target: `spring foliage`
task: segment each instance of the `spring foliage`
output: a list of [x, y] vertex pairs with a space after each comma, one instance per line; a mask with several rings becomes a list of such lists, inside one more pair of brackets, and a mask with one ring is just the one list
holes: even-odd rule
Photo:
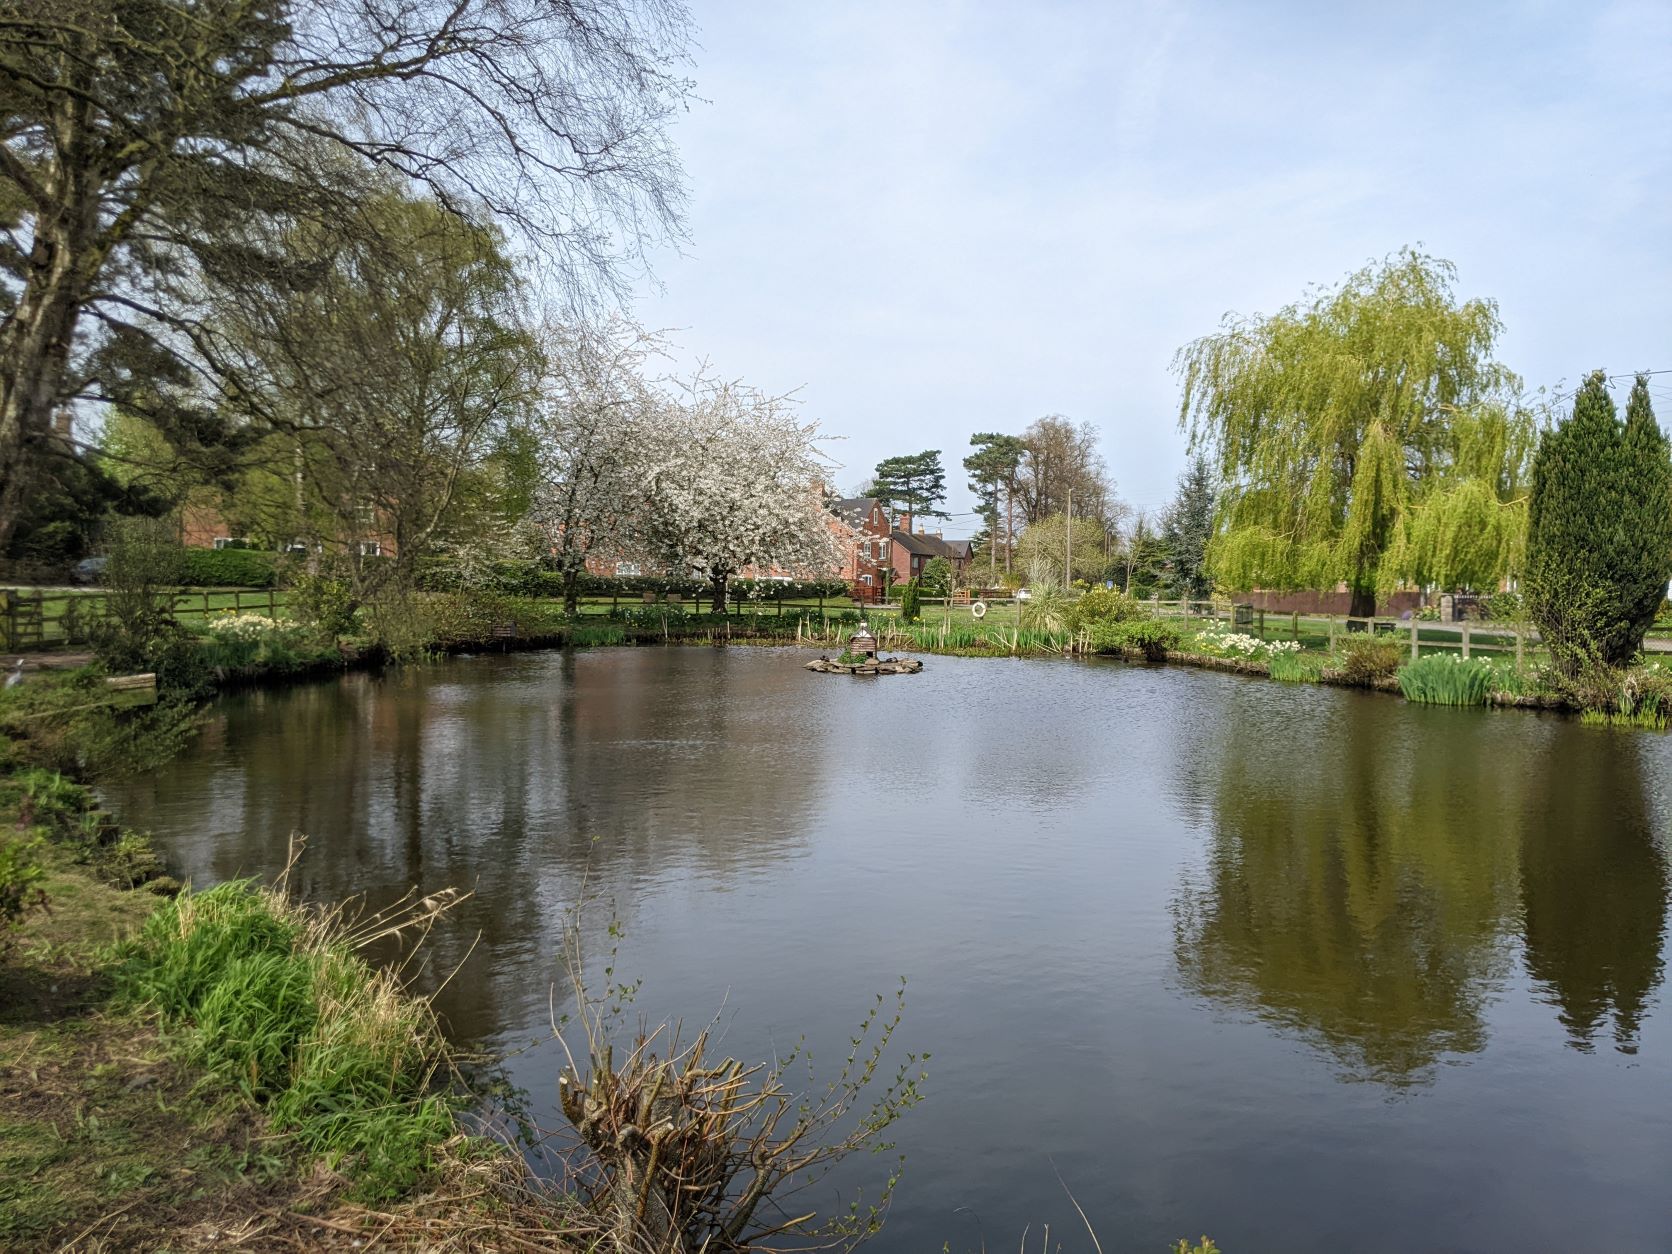
[[1633, 389], [1624, 424], [1620, 422], [1600, 370], [1579, 389], [1570, 418], [1543, 435], [1535, 462], [1530, 507], [1526, 587], [1528, 611], [1550, 647], [1556, 667], [1571, 678], [1591, 661], [1616, 668], [1630, 662], [1660, 607], [1672, 569], [1672, 458], [1652, 411], [1645, 378], [1639, 377]]
[[1410, 579], [1487, 586], [1516, 565], [1523, 531], [1525, 466], [1532, 446], [1532, 419], [1505, 400], [1519, 381], [1491, 357], [1501, 324], [1493, 301], [1456, 298], [1452, 264], [1408, 249], [1349, 277], [1341, 286], [1269, 315], [1227, 322], [1221, 331], [1184, 347], [1174, 361], [1184, 383], [1180, 417], [1195, 446], [1210, 453], [1222, 485], [1208, 565], [1216, 577], [1235, 588], [1329, 588], [1344, 580], [1361, 599]]

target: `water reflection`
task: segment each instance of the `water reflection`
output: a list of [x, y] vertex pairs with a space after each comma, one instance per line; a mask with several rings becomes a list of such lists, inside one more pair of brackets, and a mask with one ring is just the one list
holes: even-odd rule
[[563, 917], [585, 883], [631, 920], [639, 883], [672, 873], [727, 880], [794, 857], [805, 843], [808, 808], [820, 798], [823, 755], [788, 752], [806, 734], [805, 709], [785, 709], [768, 669], [724, 665], [720, 654], [668, 671], [669, 650], [477, 658], [469, 667], [419, 668], [380, 678], [361, 675], [293, 691], [248, 694], [222, 703], [199, 751], [158, 776], [112, 789], [111, 805], [169, 830], [171, 858], [204, 878], [273, 875], [282, 867], [292, 832], [310, 836], [296, 882], [309, 899], [334, 901], [357, 892], [374, 904], [458, 884], [475, 890], [454, 928], [438, 930], [426, 950], [430, 984], [438, 984], [472, 949], [492, 957], [446, 987], [438, 1006], [461, 1036], [485, 1035], [545, 1004]]
[[[1668, 880], [1665, 858], [1656, 845], [1637, 744], [1551, 720], [1513, 720], [1515, 727], [1485, 726], [1473, 712], [1413, 710], [1396, 723], [1369, 698], [1317, 702], [1304, 735], [1288, 727], [1263, 736], [1230, 722], [1211, 735], [1211, 838], [1204, 867], [1187, 869], [1174, 906], [1176, 963], [1187, 987], [1312, 1039], [1335, 1058], [1345, 1077], [1403, 1086], [1430, 1084], [1445, 1057], [1478, 1053], [1486, 1043], [1485, 1008], [1515, 974], [1517, 939], [1528, 971], [1555, 1005], [1574, 1045], [1589, 1049], [1608, 1018], [1618, 1047], [1633, 1050], [1644, 1009], [1660, 982]], [[1199, 764], [1188, 787], [1202, 787]]]
[[1642, 738], [1594, 729], [1571, 738], [1560, 754], [1551, 751], [1540, 765], [1523, 827], [1521, 877], [1526, 968], [1553, 1004], [1573, 1046], [1590, 1051], [1599, 1037], [1610, 1036], [1619, 1050], [1635, 1054], [1644, 1012], [1661, 982], [1668, 879], [1666, 860], [1657, 844], [1641, 763]]

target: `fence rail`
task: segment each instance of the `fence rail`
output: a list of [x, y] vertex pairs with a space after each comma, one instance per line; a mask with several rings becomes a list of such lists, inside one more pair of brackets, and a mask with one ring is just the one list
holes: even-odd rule
[[1518, 667], [1525, 664], [1527, 653], [1542, 644], [1537, 630], [1523, 624], [1485, 621], [1447, 622], [1386, 616], [1364, 617], [1334, 614], [1268, 611], [1234, 601], [1149, 601], [1157, 616], [1223, 620], [1236, 627], [1243, 627], [1262, 638], [1321, 639], [1332, 649], [1337, 639], [1350, 634], [1367, 632], [1408, 640], [1412, 659], [1423, 650], [1458, 650], [1465, 659], [1481, 653], [1513, 653]]
[[[85, 643], [95, 622], [107, 614], [107, 593], [97, 590], [28, 588], [0, 590], [0, 632], [6, 652]], [[272, 618], [285, 606], [286, 593], [272, 589], [179, 589], [172, 594], [172, 612], [177, 619], [202, 621], [220, 613], [261, 613]]]

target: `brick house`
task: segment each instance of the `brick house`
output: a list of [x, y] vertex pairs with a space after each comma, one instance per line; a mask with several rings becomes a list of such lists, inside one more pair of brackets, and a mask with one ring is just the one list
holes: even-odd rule
[[890, 533], [891, 564], [894, 581], [903, 581], [920, 576], [929, 562], [938, 557], [947, 559], [953, 569], [955, 582], [959, 582], [973, 559], [973, 546], [969, 540], [947, 540], [939, 531], [926, 532], [920, 522], [915, 532], [912, 528], [912, 516], [905, 512]]
[[836, 501], [830, 506], [835, 531], [843, 554], [843, 564], [839, 576], [848, 583], [856, 598], [864, 600], [881, 600], [892, 558], [891, 525], [886, 507], [878, 498], [860, 497]]

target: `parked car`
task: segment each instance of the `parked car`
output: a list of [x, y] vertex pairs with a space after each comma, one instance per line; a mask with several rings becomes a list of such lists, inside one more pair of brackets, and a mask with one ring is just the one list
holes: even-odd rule
[[77, 582], [89, 584], [96, 583], [101, 578], [108, 563], [108, 558], [104, 556], [96, 556], [83, 559], [72, 568], [72, 575]]

